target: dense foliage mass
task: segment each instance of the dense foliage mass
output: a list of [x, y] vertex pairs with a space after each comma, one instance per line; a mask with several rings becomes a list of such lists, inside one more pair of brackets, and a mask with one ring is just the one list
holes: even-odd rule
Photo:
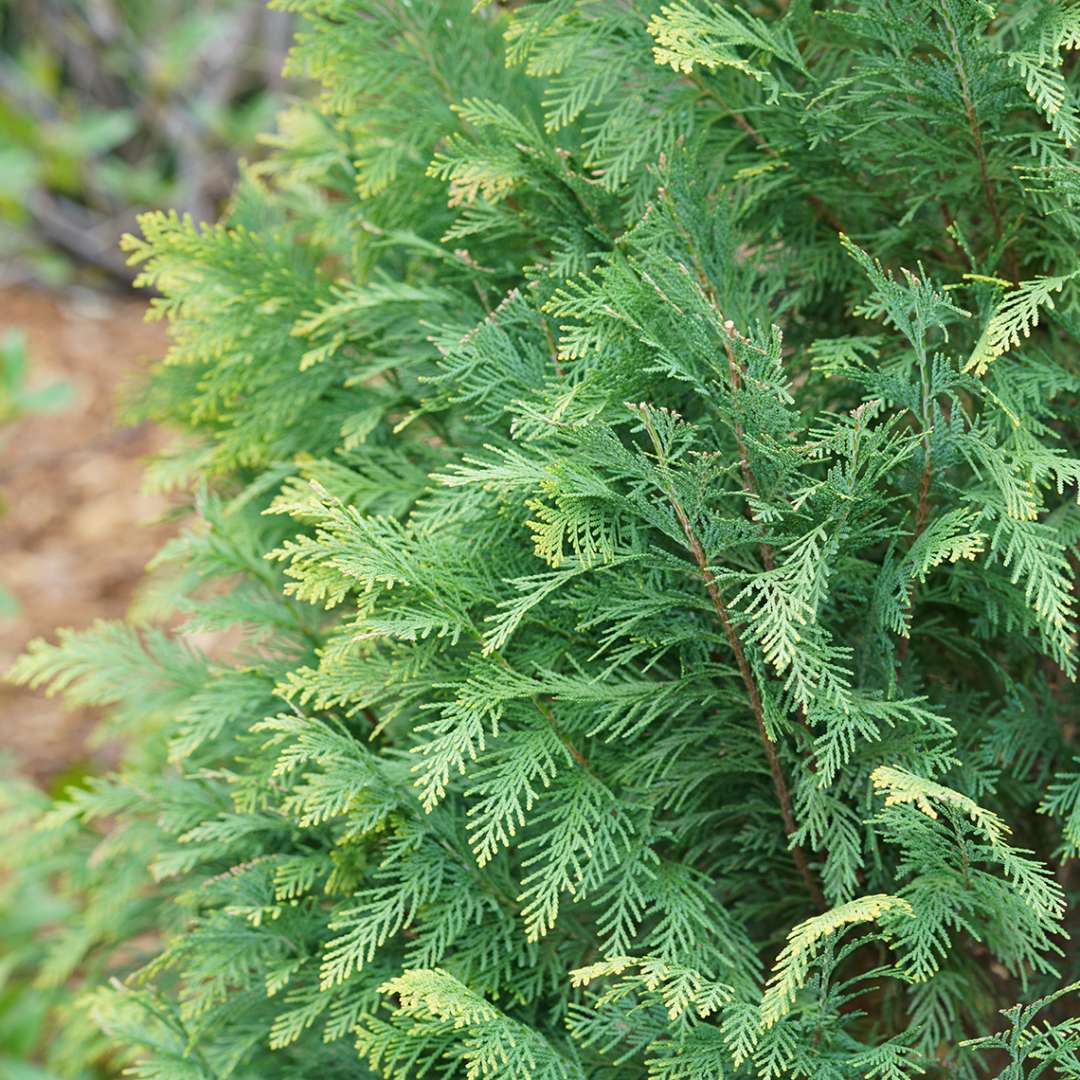
[[121, 769], [56, 801], [32, 838], [32, 872], [54, 875], [82, 911], [58, 928], [42, 979], [61, 983], [86, 964], [102, 984], [78, 1005], [153, 1078], [393, 1077], [612, 1078], [1080, 1076], [1080, 955], [1067, 935], [1080, 898], [1080, 784], [1075, 721], [1080, 252], [1078, 6], [1046, 0], [783, 2], [553, 0], [472, 10], [464, 0], [291, 0], [305, 18], [290, 65], [322, 82], [319, 104], [284, 115], [273, 158], [243, 180], [225, 223], [212, 227], [152, 214], [128, 247], [174, 337], [146, 392], [145, 411], [188, 432], [152, 478], [193, 491], [192, 522], [162, 554], [143, 608], [184, 631], [111, 624], [34, 646], [14, 675], [109, 709], [130, 747]]

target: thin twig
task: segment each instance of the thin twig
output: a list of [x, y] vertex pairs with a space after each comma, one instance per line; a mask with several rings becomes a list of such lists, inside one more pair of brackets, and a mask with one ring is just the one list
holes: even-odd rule
[[[753, 503], [758, 494], [757, 483], [749, 459], [742, 423], [734, 413], [734, 399], [741, 386], [741, 368], [735, 355], [732, 343], [735, 332], [734, 323], [723, 316], [715, 289], [707, 273], [698, 247], [693, 237], [680, 220], [667, 189], [661, 186], [657, 192], [667, 204], [677, 231], [687, 248], [700, 289], [725, 329], [726, 335], [723, 344], [728, 363], [729, 380], [733, 403], [732, 427], [737, 449], [744, 490], [750, 507], [750, 515], [753, 520]], [[759, 547], [766, 570], [774, 570], [775, 562], [772, 546], [762, 539]]]
[[595, 778], [596, 773], [588, 759], [574, 744], [557, 723], [550, 705], [538, 696], [533, 696], [533, 702], [572, 757], [579, 766]]
[[[747, 118], [744, 114], [732, 108], [714, 93], [714, 92], [699, 75], [691, 75], [691, 79], [701, 92], [719, 102], [735, 124], [741, 130], [767, 155], [776, 159], [780, 158], [778, 152], [770, 146], [767, 140]], [[813, 191], [806, 192], [806, 200], [835, 231], [847, 234], [848, 230], [840, 219]]]
[[[823, 911], [829, 907], [810, 868], [803, 847], [790, 841], [797, 829], [790, 793], [776, 747], [769, 735], [765, 721], [763, 703], [747, 657], [701, 543], [694, 530], [673, 486], [669, 483], [665, 493], [675, 513], [685, 536], [688, 550], [699, 570], [711, 603], [732, 651], [748, 696], [770, 772], [793, 862], [816, 906]], [[646, 408], [639, 408], [644, 427], [651, 440], [662, 470], [667, 471], [666, 455]]]
[[[962, 60], [957, 33], [945, 7], [942, 6], [942, 18], [949, 35], [953, 51], [955, 68], [959, 79], [962, 99], [979, 169], [981, 184], [989, 212], [993, 223], [996, 240], [1000, 242], [1004, 234], [1003, 221], [997, 201], [995, 189], [990, 177], [986, 153], [966, 71]], [[1019, 277], [1015, 252], [1009, 253], [1009, 273], [1015, 283]]]
[[[557, 722], [550, 704], [539, 695], [532, 695], [530, 699], [549, 725], [556, 736], [562, 743], [576, 764], [596, 779], [599, 779], [589, 760], [575, 745], [568, 735], [562, 730]], [[507, 671], [513, 672], [511, 665], [500, 652], [495, 652], [494, 655]]]
[[120, 253], [117, 246], [125, 225], [118, 221], [102, 218], [87, 209], [52, 195], [41, 188], [30, 193], [27, 203], [30, 218], [39, 234], [58, 248], [130, 286], [135, 273]]

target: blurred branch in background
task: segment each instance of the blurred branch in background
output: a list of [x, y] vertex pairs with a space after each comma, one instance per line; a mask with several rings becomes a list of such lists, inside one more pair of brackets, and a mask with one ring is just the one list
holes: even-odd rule
[[290, 35], [289, 15], [268, 10], [257, 0], [0, 0], [0, 251], [5, 277], [35, 277], [54, 282], [67, 276], [73, 262], [125, 283], [133, 276], [116, 247], [120, 236], [132, 227], [136, 213], [155, 207], [174, 206], [200, 220], [213, 220], [231, 187], [238, 159], [254, 154], [256, 134], [268, 128], [281, 91], [281, 71]]

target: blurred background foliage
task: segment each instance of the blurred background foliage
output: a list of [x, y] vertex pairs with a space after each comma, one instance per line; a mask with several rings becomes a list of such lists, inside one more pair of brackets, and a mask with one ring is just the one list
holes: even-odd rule
[[281, 72], [290, 36], [289, 16], [251, 0], [0, 0], [0, 262], [9, 281], [13, 275], [58, 284], [78, 273], [125, 282], [131, 275], [116, 247], [120, 236], [131, 229], [137, 211], [172, 206], [201, 220], [212, 220], [232, 187], [238, 159], [257, 156], [257, 133], [270, 129], [281, 92]]

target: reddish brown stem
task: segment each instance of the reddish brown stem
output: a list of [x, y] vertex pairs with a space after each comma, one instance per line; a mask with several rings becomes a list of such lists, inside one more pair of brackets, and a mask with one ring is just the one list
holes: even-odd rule
[[[531, 700], [575, 761], [582, 768], [595, 778], [596, 774], [587, 758], [574, 744], [558, 725], [554, 713], [549, 704], [538, 695], [534, 695]], [[507, 671], [512, 670], [508, 661], [497, 651], [494, 655]]]
[[[799, 844], [789, 842], [797, 828], [789, 790], [776, 747], [768, 733], [760, 693], [744, 649], [702, 546], [674, 489], [669, 487], [666, 493], [683, 531], [689, 552], [699, 570], [712, 606], [735, 658], [740, 675], [746, 690], [769, 768], [793, 862], [813, 901], [820, 910], [827, 910], [828, 904], [809, 866], [805, 853]], [[641, 409], [643, 421], [662, 467], [666, 465], [663, 449], [646, 409]]]
[[558, 725], [550, 706], [538, 698], [533, 699], [538, 708], [576, 763], [587, 772], [594, 776], [596, 775], [588, 759], [574, 744], [570, 738], [564, 733]]
[[[667, 190], [661, 187], [658, 194], [668, 202], [676, 228], [687, 248], [700, 289], [724, 327], [727, 336], [723, 344], [728, 363], [730, 389], [733, 400], [733, 414], [735, 406], [734, 399], [741, 385], [741, 370], [731, 342], [736, 335], [734, 323], [724, 317], [719, 304], [719, 299], [706, 271], [695, 241], [678, 217]], [[737, 416], [733, 415], [732, 426], [737, 449], [744, 490], [750, 505], [750, 513], [753, 518], [753, 499], [757, 497], [758, 489], [749, 458], [742, 425]], [[775, 563], [772, 547], [767, 542], [761, 541], [760, 548], [763, 564], [767, 570], [773, 570]], [[737, 119], [743, 119], [737, 114]]]
[[[753, 470], [750, 464], [741, 422], [735, 419], [733, 423], [734, 434], [738, 452], [744, 490], [750, 509], [750, 514], [753, 519], [753, 503], [758, 495], [758, 488]], [[741, 385], [741, 370], [730, 341], [735, 332], [733, 324], [724, 322], [730, 339], [723, 343], [728, 361], [730, 382], [733, 399]], [[770, 571], [775, 568], [775, 560], [772, 546], [763, 539], [759, 546], [763, 564], [766, 570]], [[711, 298], [714, 308], [716, 308], [715, 299]]]
[[[767, 141], [742, 113], [732, 110], [730, 114], [737, 127], [744, 131], [761, 150], [770, 157], [778, 157], [777, 152], [770, 147]], [[824, 220], [837, 232], [846, 234], [847, 230], [837, 215], [813, 192], [807, 192], [806, 198], [810, 205], [814, 207], [820, 217]]]
[[[708, 566], [704, 551], [673, 489], [666, 492], [686, 538], [688, 549], [699, 569], [712, 605], [733, 653], [748, 695], [770, 771], [786, 835], [790, 839], [797, 829], [788, 787], [775, 746], [767, 731], [760, 694], [738, 635], [734, 627], [714, 576]], [[694, 239], [681, 223], [665, 188], [658, 193], [668, 201], [674, 221], [691, 257], [695, 274], [702, 292], [724, 327], [727, 336], [723, 343], [728, 363], [730, 387], [733, 397], [741, 387], [742, 372], [732, 344], [737, 332], [733, 322], [724, 318], [715, 289], [707, 273]], [[753, 517], [753, 501], [758, 495], [758, 488], [748, 452], [741, 422], [735, 417], [732, 422], [744, 490]], [[793, 861], [815, 904], [821, 910], [827, 910], [828, 904], [809, 866], [806, 855], [801, 846], [794, 844], [790, 848]], [[763, 565], [768, 572], [776, 568], [773, 547], [763, 539], [759, 546]], [[663, 449], [644, 409], [643, 419], [659, 459], [663, 462]], [[740, 114], [734, 113], [736, 122], [762, 144], [761, 137]], [[800, 706], [797, 719], [809, 731], [804, 711]]]
[[[962, 99], [980, 174], [980, 180], [988, 210], [993, 223], [996, 240], [1000, 242], [1004, 234], [1003, 220], [998, 205], [995, 189], [989, 174], [988, 161], [966, 71], [961, 57], [959, 43], [955, 28], [947, 12], [943, 8], [942, 17], [950, 38]], [[1009, 253], [1009, 272], [1014, 282], [1018, 280], [1018, 269], [1014, 252]]]

